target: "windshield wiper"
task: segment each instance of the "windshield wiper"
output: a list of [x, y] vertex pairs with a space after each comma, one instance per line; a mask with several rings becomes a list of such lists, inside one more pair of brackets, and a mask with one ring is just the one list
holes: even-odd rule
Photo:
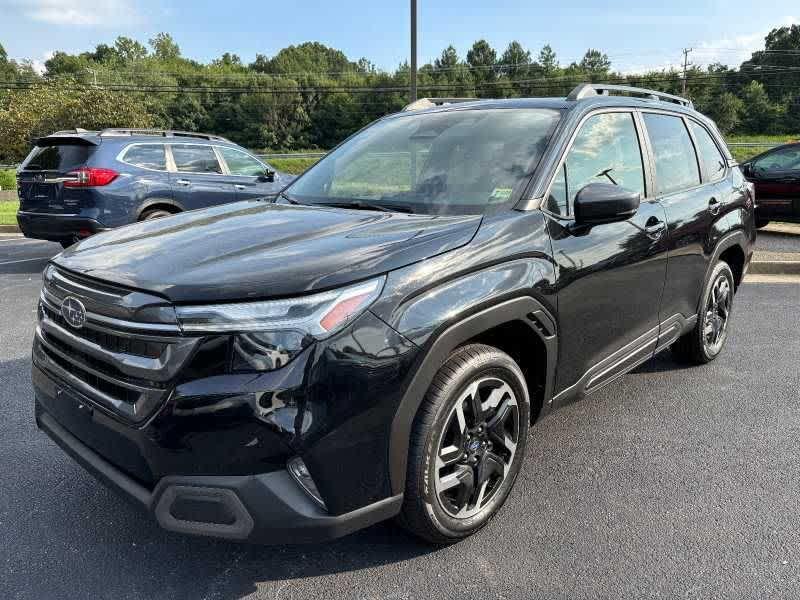
[[278, 195], [278, 197], [287, 200], [290, 204], [295, 205], [299, 205], [300, 203], [295, 199], [291, 197], [283, 191], [281, 191]]
[[387, 206], [372, 202], [361, 200], [353, 200], [349, 201], [344, 201], [325, 203], [320, 203], [321, 205], [342, 208], [347, 208], [359, 210], [374, 210], [384, 212], [394, 212], [413, 213], [412, 209], [406, 206], [398, 205]]

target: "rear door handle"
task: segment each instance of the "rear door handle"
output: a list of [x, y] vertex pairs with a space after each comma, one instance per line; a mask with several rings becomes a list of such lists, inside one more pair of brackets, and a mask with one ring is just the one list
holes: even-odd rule
[[190, 186], [192, 182], [186, 179], [177, 179], [176, 182], [176, 184], [183, 186]]
[[235, 184], [234, 186], [236, 190], [245, 190], [246, 188], [246, 186], [241, 184]]
[[716, 215], [719, 214], [721, 207], [721, 203], [713, 196], [709, 201], [709, 210], [712, 215]]

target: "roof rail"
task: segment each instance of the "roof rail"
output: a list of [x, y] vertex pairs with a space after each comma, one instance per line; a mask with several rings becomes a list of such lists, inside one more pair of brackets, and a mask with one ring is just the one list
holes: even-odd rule
[[612, 95], [612, 92], [619, 92], [615, 95], [620, 95], [625, 94], [633, 96], [639, 96], [654, 100], [665, 101], [675, 103], [689, 108], [693, 108], [693, 103], [688, 99], [678, 96], [654, 90], [624, 85], [582, 83], [575, 87], [567, 97], [567, 100], [575, 101], [599, 95]]
[[457, 103], [470, 102], [480, 100], [476, 98], [421, 98], [405, 106], [402, 110], [404, 112], [409, 111], [422, 110], [444, 105]]
[[49, 135], [77, 134], [90, 133], [90, 131], [83, 128], [76, 127], [72, 129], [64, 130], [57, 131]]
[[148, 135], [166, 137], [186, 137], [228, 142], [228, 139], [217, 135], [203, 133], [164, 129], [152, 128], [105, 128], [98, 134], [101, 136], [125, 136]]

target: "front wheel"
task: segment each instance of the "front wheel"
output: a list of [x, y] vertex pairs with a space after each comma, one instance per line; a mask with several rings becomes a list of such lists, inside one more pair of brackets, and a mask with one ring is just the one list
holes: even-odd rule
[[153, 209], [144, 212], [140, 217], [140, 221], [144, 221], [156, 219], [170, 216], [174, 214], [167, 210], [161, 209]]
[[505, 501], [521, 468], [530, 421], [530, 403], [524, 377], [518, 365], [506, 354], [490, 346], [474, 344], [462, 348], [453, 353], [437, 373], [420, 408], [413, 427], [403, 508], [399, 520], [401, 525], [419, 537], [436, 544], [453, 543], [478, 531], [496, 514]]
[[697, 322], [693, 330], [679, 339], [672, 347], [674, 354], [683, 361], [696, 364], [705, 364], [715, 359], [721, 352], [727, 340], [728, 330], [734, 295], [734, 280], [732, 272], [728, 264], [720, 260], [714, 267], [704, 289], [702, 305], [698, 315]]

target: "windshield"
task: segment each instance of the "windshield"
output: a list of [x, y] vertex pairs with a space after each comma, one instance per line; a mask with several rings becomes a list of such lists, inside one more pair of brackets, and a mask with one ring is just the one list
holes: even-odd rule
[[287, 190], [293, 200], [303, 204], [327, 204], [430, 214], [483, 214], [489, 206], [506, 204], [536, 167], [560, 116], [560, 111], [548, 109], [486, 109], [400, 115], [376, 123], [350, 139], [313, 167]]

